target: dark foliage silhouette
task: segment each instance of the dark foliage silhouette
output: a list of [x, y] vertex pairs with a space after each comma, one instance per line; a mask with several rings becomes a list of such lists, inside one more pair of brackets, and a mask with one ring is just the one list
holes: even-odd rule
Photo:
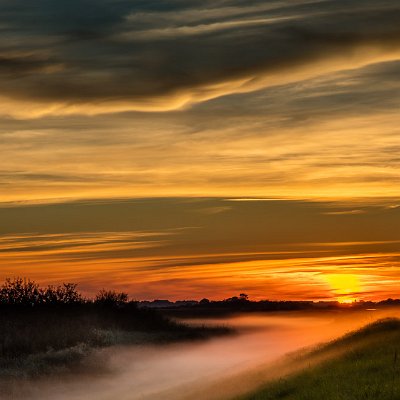
[[114, 305], [121, 305], [128, 302], [128, 294], [123, 292], [118, 292], [111, 290], [109, 290], [101, 289], [95, 298], [95, 303], [107, 306]]
[[40, 288], [38, 284], [28, 279], [16, 278], [12, 279], [6, 279], [0, 290], [0, 305], [11, 305], [34, 306], [46, 304], [75, 304], [82, 303], [83, 299], [81, 295], [77, 290], [77, 285], [72, 283], [67, 283], [57, 286], [49, 286], [45, 288]]
[[[94, 300], [85, 298], [78, 292], [76, 284], [70, 283], [42, 288], [36, 283], [28, 279], [16, 278], [6, 280], [0, 288], [0, 376], [5, 375], [5, 371], [26, 373], [23, 367], [33, 355], [42, 354], [41, 362], [35, 361], [33, 370], [28, 373], [39, 374], [53, 368], [54, 364], [77, 363], [78, 359], [76, 350], [65, 354], [65, 349], [81, 349], [77, 352], [83, 357], [89, 349], [123, 343], [164, 342], [205, 338], [211, 335], [228, 333], [228, 329], [220, 328], [190, 327], [172, 320], [155, 310], [138, 307], [137, 302], [129, 301], [126, 293], [102, 290], [97, 294]], [[42, 360], [46, 360], [44, 366]]]

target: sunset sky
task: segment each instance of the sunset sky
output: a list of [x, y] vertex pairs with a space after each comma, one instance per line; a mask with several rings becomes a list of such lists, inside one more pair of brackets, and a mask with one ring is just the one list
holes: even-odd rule
[[29, 277], [44, 285], [74, 281], [89, 296], [102, 287], [127, 291], [133, 299], [219, 299], [245, 292], [253, 299], [376, 300], [400, 296], [400, 5], [398, 0], [200, 0], [0, 0], [0, 279], [17, 276]]

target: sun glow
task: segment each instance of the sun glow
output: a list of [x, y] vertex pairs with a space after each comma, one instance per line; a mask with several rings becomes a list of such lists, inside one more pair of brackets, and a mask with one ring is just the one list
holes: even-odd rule
[[361, 287], [360, 280], [358, 276], [353, 274], [329, 274], [327, 278], [328, 283], [335, 298], [341, 303], [348, 304], [353, 302], [357, 300], [357, 294], [361, 291]]

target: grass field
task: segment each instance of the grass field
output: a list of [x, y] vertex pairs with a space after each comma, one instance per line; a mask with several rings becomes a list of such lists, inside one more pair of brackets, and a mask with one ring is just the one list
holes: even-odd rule
[[310, 364], [297, 373], [270, 383], [266, 385], [254, 393], [241, 397], [240, 400], [377, 400], [400, 400], [400, 319], [386, 319], [374, 323], [356, 332], [352, 333], [319, 348], [306, 356], [310, 360]]

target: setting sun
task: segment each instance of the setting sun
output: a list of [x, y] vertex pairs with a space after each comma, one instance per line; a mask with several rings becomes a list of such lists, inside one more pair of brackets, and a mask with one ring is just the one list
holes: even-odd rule
[[341, 303], [351, 303], [357, 300], [357, 294], [361, 291], [361, 287], [360, 280], [358, 276], [353, 274], [332, 274], [327, 276], [327, 280], [336, 299]]

